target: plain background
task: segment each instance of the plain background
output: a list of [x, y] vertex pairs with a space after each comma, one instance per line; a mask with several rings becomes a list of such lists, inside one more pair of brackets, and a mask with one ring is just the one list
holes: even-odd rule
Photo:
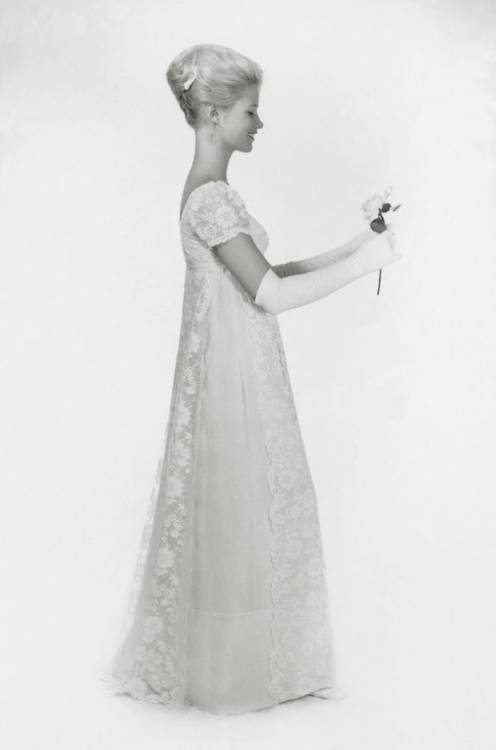
[[[2, 490], [1, 740], [8, 749], [112, 749], [342, 748], [348, 750], [495, 750], [494, 685], [496, 662], [494, 455], [496, 403], [494, 204], [495, 175], [496, 6], [489, 0], [242, 2], [76, 0], [3, 0], [0, 10], [1, 60], [1, 161]], [[384, 271], [380, 296], [375, 273], [322, 300], [279, 316], [303, 436], [318, 496], [329, 581], [337, 666], [346, 701], [323, 701], [312, 697], [234, 718], [192, 710], [178, 716], [165, 708], [108, 695], [98, 676], [114, 648], [168, 412], [180, 322], [184, 271], [178, 223], [180, 197], [193, 154], [194, 138], [165, 81], [166, 66], [184, 47], [204, 42], [226, 44], [255, 59], [265, 70], [259, 110], [265, 124], [249, 154], [234, 153], [227, 177], [271, 236], [267, 258], [274, 263], [309, 256], [345, 241], [364, 227], [359, 205], [373, 193], [393, 185], [392, 201], [402, 204], [393, 221], [404, 258]]]

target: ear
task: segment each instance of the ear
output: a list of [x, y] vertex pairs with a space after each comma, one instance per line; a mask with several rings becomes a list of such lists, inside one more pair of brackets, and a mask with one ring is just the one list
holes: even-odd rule
[[208, 118], [210, 122], [214, 124], [218, 124], [219, 122], [219, 114], [217, 109], [213, 105], [209, 105], [208, 108]]

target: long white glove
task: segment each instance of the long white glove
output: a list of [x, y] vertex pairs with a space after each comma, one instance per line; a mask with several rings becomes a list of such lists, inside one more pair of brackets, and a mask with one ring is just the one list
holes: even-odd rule
[[[356, 257], [361, 251], [327, 266], [306, 272], [281, 278], [275, 273], [272, 267], [267, 270], [260, 283], [254, 301], [266, 311], [272, 314], [277, 314], [284, 311], [308, 304], [324, 297], [355, 280], [381, 268], [365, 262], [363, 257]], [[389, 242], [379, 234], [374, 233], [375, 237], [369, 241], [376, 242]], [[381, 266], [401, 258], [401, 254], [395, 254]]]
[[277, 276], [284, 277], [303, 273], [330, 265], [339, 261], [351, 254], [360, 247], [363, 242], [376, 234], [371, 228], [367, 228], [342, 245], [337, 247], [313, 256], [272, 266], [272, 269]]

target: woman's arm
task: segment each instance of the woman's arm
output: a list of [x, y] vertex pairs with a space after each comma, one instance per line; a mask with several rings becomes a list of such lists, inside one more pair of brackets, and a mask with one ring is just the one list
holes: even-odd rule
[[370, 227], [355, 236], [346, 243], [330, 250], [304, 259], [273, 265], [272, 268], [276, 275], [281, 278], [298, 274], [324, 267], [348, 257], [353, 253], [362, 245], [365, 240], [371, 238], [375, 233]]
[[254, 243], [252, 238], [246, 232], [241, 232], [231, 239], [215, 246], [220, 258], [233, 275], [250, 295], [255, 303], [270, 313], [275, 314], [313, 302], [333, 292], [366, 274], [379, 269], [401, 256], [393, 253], [387, 231], [380, 234], [372, 232], [373, 237], [367, 240], [366, 254], [362, 248], [337, 262], [318, 268], [283, 278], [278, 276]]

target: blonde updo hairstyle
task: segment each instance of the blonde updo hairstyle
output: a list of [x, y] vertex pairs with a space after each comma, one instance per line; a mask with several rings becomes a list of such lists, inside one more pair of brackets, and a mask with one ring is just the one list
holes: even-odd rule
[[[187, 48], [177, 55], [167, 68], [166, 75], [167, 81], [185, 117], [187, 123], [195, 130], [207, 122], [207, 106], [211, 105], [221, 112], [229, 111], [236, 102], [243, 94], [246, 88], [253, 85], [260, 86], [263, 80], [263, 72], [260, 66], [249, 58], [226, 46], [210, 44], [199, 44]], [[190, 87], [185, 92], [184, 85], [194, 73], [196, 68], [196, 77]]]

